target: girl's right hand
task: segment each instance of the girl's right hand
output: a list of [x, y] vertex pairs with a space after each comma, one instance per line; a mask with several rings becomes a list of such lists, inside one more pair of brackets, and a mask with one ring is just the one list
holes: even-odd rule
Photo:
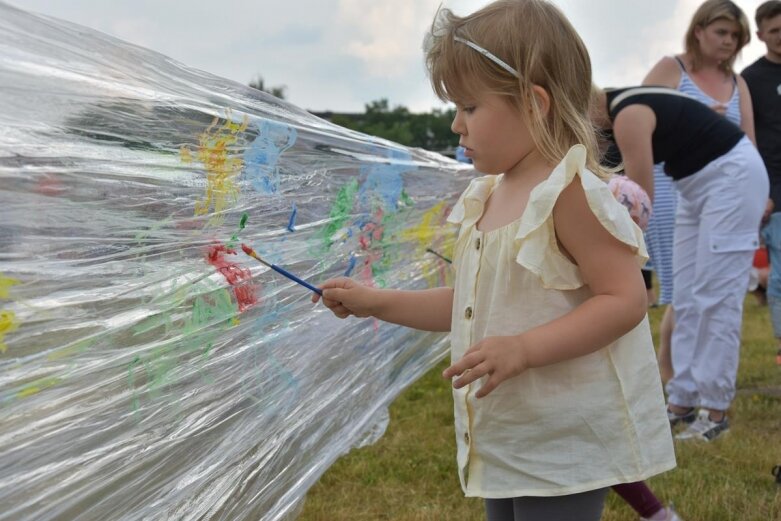
[[[344, 319], [351, 315], [358, 317], [368, 317], [374, 315], [378, 297], [378, 290], [365, 286], [346, 277], [338, 277], [327, 281], [319, 286], [323, 293], [323, 304], [328, 308], [339, 318]], [[314, 292], [311, 302], [316, 303], [320, 300], [320, 296]]]

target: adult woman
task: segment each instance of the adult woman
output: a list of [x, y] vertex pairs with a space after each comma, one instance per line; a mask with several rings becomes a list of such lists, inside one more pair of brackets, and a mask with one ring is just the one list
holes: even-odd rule
[[641, 87], [595, 93], [594, 122], [602, 129], [612, 129], [615, 143], [623, 158], [626, 175], [650, 193], [654, 192], [653, 162], [666, 161], [665, 173], [673, 179], [680, 200], [676, 215], [674, 255], [675, 273], [673, 304], [680, 318], [674, 332], [675, 375], [668, 383], [668, 417], [671, 424], [686, 422], [689, 415], [697, 418], [678, 438], [711, 441], [728, 429], [726, 413], [734, 396], [740, 345], [742, 308], [754, 251], [759, 245], [758, 230], [769, 188], [766, 169], [754, 145], [739, 128], [689, 96], [669, 88]]
[[[751, 141], [755, 143], [753, 115], [750, 96], [746, 82], [732, 70], [736, 56], [750, 40], [749, 20], [736, 4], [728, 0], [707, 0], [695, 12], [685, 36], [685, 52], [672, 57], [664, 57], [656, 64], [643, 81], [643, 85], [656, 85], [674, 88], [697, 99], [739, 126]], [[646, 240], [652, 263], [659, 279], [660, 292], [658, 304], [672, 304], [673, 231], [675, 218], [676, 197], [671, 179], [664, 175], [663, 165], [656, 165], [654, 173], [655, 190], [653, 212], [646, 234]], [[673, 306], [667, 306], [660, 331], [659, 361], [662, 378], [666, 382], [674, 376], [670, 347], [674, 321]], [[687, 421], [694, 421], [694, 414], [686, 416]], [[685, 412], [672, 408], [675, 413]]]

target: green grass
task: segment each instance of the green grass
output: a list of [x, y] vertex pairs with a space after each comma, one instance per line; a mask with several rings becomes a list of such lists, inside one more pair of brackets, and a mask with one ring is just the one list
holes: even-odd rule
[[[440, 376], [444, 363], [430, 371], [401, 395], [390, 408], [391, 422], [384, 437], [374, 445], [353, 451], [338, 461], [309, 492], [300, 520], [305, 521], [393, 520], [402, 521], [445, 520], [484, 520], [482, 500], [463, 497], [456, 474], [451, 395], [448, 384]], [[672, 501], [686, 521], [768, 521], [781, 520], [781, 488], [776, 485], [770, 469], [781, 462], [781, 368], [775, 365], [775, 341], [772, 337], [767, 308], [758, 307], [752, 296], [746, 300], [741, 361], [738, 379], [738, 396], [729, 412], [732, 428], [727, 436], [710, 444], [676, 443], [678, 468], [648, 481], [656, 495], [665, 502]], [[602, 521], [636, 520], [637, 516], [617, 495], [610, 493]], [[650, 315], [654, 332], [658, 329], [662, 310], [652, 308]]]

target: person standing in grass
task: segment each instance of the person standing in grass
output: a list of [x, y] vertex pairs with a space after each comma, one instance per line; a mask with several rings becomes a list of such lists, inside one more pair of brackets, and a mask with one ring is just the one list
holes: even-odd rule
[[595, 90], [594, 123], [611, 131], [623, 159], [626, 174], [652, 195], [654, 188], [653, 164], [664, 161], [666, 174], [672, 178], [679, 198], [675, 224], [673, 303], [678, 319], [673, 334], [674, 376], [667, 384], [669, 421], [673, 426], [695, 416], [694, 421], [676, 438], [712, 441], [729, 429], [726, 412], [734, 398], [741, 340], [742, 311], [754, 252], [759, 245], [758, 230], [769, 189], [766, 170], [754, 145], [738, 127], [703, 104], [678, 90], [660, 87], [638, 87], [603, 91]]
[[776, 363], [781, 366], [781, 0], [771, 0], [760, 5], [756, 11], [757, 37], [766, 44], [767, 51], [765, 55], [743, 70], [741, 74], [747, 84], [752, 96], [758, 149], [763, 159], [769, 175], [771, 200], [767, 206], [765, 219], [766, 224], [762, 232], [770, 259], [770, 273], [766, 293], [773, 329], [778, 342], [777, 348]]
[[453, 380], [458, 472], [465, 495], [484, 498], [488, 521], [527, 519], [595, 521], [601, 517], [605, 497], [611, 485], [640, 481], [675, 467], [675, 457], [646, 312], [646, 294], [640, 268], [647, 258], [641, 231], [608, 189], [589, 115], [591, 68], [588, 52], [574, 28], [557, 8], [543, 0], [500, 0], [462, 18], [447, 10], [439, 10], [426, 41], [426, 60], [432, 84], [439, 97], [454, 102], [457, 109], [452, 128], [481, 176], [472, 181], [455, 206], [448, 221], [461, 224], [454, 256], [455, 287], [412, 291], [370, 288], [342, 276], [322, 283], [324, 304], [338, 317], [374, 317], [386, 321], [428, 331], [450, 331], [452, 364], [442, 375]]
[[[745, 81], [732, 70], [737, 54], [750, 40], [749, 22], [744, 12], [731, 0], [707, 0], [700, 5], [691, 20], [684, 39], [685, 50], [682, 54], [664, 57], [655, 65], [642, 82], [646, 86], [664, 86], [684, 92], [705, 104], [741, 128], [750, 139], [754, 141], [754, 127], [750, 93]], [[671, 304], [673, 292], [673, 233], [677, 198], [672, 179], [664, 173], [664, 164], [657, 164], [654, 169], [653, 212], [646, 235], [649, 253], [659, 281], [660, 290], [658, 302], [667, 306], [660, 326], [658, 355], [662, 380], [666, 383], [673, 375], [672, 335], [675, 322], [674, 308]]]

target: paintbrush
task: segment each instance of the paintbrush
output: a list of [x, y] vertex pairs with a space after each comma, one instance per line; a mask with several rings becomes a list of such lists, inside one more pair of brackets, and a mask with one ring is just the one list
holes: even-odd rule
[[312, 285], [311, 284], [280, 267], [268, 262], [261, 257], [250, 247], [242, 242], [241, 246], [243, 251], [247, 254], [278, 273], [295, 282], [322, 296], [322, 290]]

